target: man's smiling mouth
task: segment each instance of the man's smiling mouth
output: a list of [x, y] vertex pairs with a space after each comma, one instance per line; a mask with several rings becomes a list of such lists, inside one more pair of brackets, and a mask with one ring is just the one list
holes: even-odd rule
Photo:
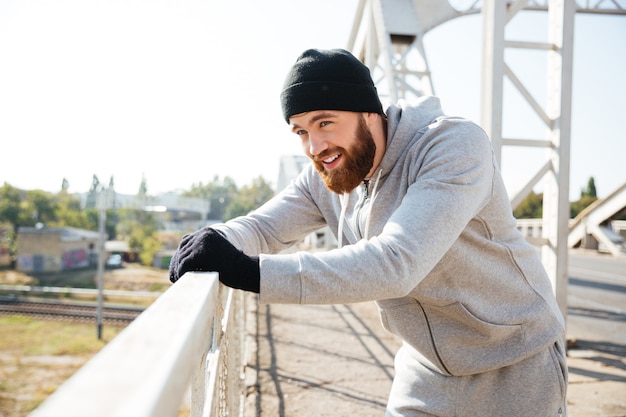
[[323, 159], [321, 161], [326, 169], [332, 169], [338, 165], [340, 160], [341, 160], [342, 154], [339, 153]]

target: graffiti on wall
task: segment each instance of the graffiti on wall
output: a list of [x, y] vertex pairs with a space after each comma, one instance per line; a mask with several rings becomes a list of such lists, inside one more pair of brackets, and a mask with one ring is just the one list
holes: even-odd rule
[[35, 254], [33, 255], [20, 255], [18, 258], [18, 270], [26, 272], [43, 272], [54, 271], [58, 270], [58, 260], [53, 257], [40, 254]]
[[62, 265], [63, 269], [69, 269], [85, 267], [89, 265], [88, 256], [88, 252], [84, 249], [78, 249], [64, 252], [62, 261]]
[[18, 255], [18, 266], [19, 270], [24, 271], [33, 271], [34, 265], [34, 263], [33, 256], [24, 256], [20, 255], [19, 257]]
[[[42, 272], [81, 268], [89, 266], [88, 250], [83, 249], [65, 251], [60, 261], [57, 257], [46, 256], [41, 254], [27, 255], [20, 255], [18, 258], [18, 266], [19, 270], [23, 271]], [[61, 265], [59, 266], [59, 260]]]

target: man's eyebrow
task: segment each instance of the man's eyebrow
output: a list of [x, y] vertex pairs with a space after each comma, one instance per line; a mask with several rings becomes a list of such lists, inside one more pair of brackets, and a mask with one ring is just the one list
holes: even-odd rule
[[[334, 113], [330, 112], [323, 112], [314, 116], [310, 119], [309, 123], [314, 123], [322, 119], [329, 118], [333, 118], [337, 116]], [[292, 123], [292, 129], [290, 130], [294, 131], [302, 127], [296, 123]]]

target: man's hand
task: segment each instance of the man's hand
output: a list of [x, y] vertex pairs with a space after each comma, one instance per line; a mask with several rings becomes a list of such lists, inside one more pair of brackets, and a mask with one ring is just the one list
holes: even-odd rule
[[170, 281], [174, 283], [186, 272], [193, 271], [211, 271], [218, 272], [220, 281], [230, 287], [259, 293], [260, 287], [260, 270], [258, 257], [250, 257], [237, 249], [220, 233], [214, 229], [207, 227], [183, 237], [176, 252], [171, 260], [169, 270]]

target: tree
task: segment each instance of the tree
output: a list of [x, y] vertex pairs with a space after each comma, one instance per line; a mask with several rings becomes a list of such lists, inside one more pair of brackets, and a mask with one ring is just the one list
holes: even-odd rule
[[106, 189], [106, 208], [109, 209], [115, 209], [117, 205], [117, 201], [115, 188], [114, 183], [114, 178], [112, 175], [110, 178], [108, 187]]
[[147, 197], [148, 191], [147, 180], [144, 175], [142, 175], [142, 179], [138, 190], [137, 197], [137, 198], [141, 199], [145, 199]]
[[[543, 198], [543, 193], [538, 194], [531, 192], [513, 211], [514, 217], [519, 218], [542, 218]], [[570, 218], [574, 218], [583, 210], [592, 203], [597, 200], [595, 182], [593, 177], [590, 177], [587, 184], [586, 188], [581, 189], [581, 197], [576, 201], [570, 202]]]
[[0, 222], [4, 222], [10, 224], [14, 235], [17, 235], [17, 229], [20, 225], [20, 219], [21, 213], [20, 206], [22, 199], [22, 191], [6, 183], [0, 189]]
[[141, 228], [135, 230], [133, 236], [130, 237], [129, 242], [131, 246], [136, 243], [136, 239], [140, 239], [141, 249], [139, 252], [139, 260], [142, 265], [151, 266], [155, 255], [160, 249], [161, 251], [162, 244], [156, 233], [144, 230]]
[[54, 219], [47, 224], [51, 227], [73, 227], [91, 230], [97, 230], [97, 223], [90, 222], [85, 211], [81, 210], [81, 204], [80, 199], [67, 193], [64, 189], [53, 197], [55, 210]]
[[254, 210], [270, 199], [274, 196], [274, 192], [270, 184], [262, 177], [260, 176], [253, 180], [251, 186], [244, 186], [235, 197], [232, 202], [228, 207], [225, 216], [226, 219], [230, 219], [238, 216], [245, 215]]
[[157, 231], [159, 225], [152, 212], [127, 208], [123, 209], [118, 209], [119, 222], [117, 224], [116, 231], [118, 238], [127, 241], [131, 251], [139, 254], [139, 258], [142, 264], [147, 265], [151, 265], [154, 254], [161, 248], [161, 243], [157, 235]]
[[4, 223], [10, 226], [10, 230], [4, 234], [4, 239], [7, 243], [10, 258], [14, 261], [16, 256], [17, 245], [16, 244], [17, 230], [20, 224], [20, 203], [22, 198], [21, 194], [22, 194], [21, 190], [11, 186], [7, 183], [4, 184], [0, 190], [0, 224]]
[[581, 195], [579, 200], [570, 203], [570, 218], [574, 218], [587, 207], [591, 204], [597, 200], [596, 188], [594, 178], [590, 177], [586, 188], [581, 190]]
[[69, 189], [69, 181], [65, 178], [63, 178], [61, 187], [61, 191], [67, 193]]
[[134, 204], [137, 209], [142, 209], [150, 204], [153, 199], [149, 196], [148, 191], [147, 178], [142, 174], [141, 182], [137, 193], [134, 199]]
[[[94, 231], [98, 229], [100, 204], [103, 193], [115, 194], [113, 176], [107, 188], [103, 187], [97, 176], [93, 174], [91, 187], [87, 194], [86, 206], [82, 209], [80, 199], [68, 193], [69, 183], [64, 179], [61, 189], [56, 195], [39, 190], [20, 190], [6, 183], [0, 189], [0, 223], [11, 228], [4, 238], [13, 249], [10, 253], [15, 256], [17, 231], [19, 227], [27, 226], [31, 227], [40, 222], [50, 227], [75, 227]], [[183, 194], [184, 196], [208, 199], [212, 206], [211, 217], [223, 220], [246, 214], [268, 201], [274, 194], [271, 184], [260, 176], [239, 190], [233, 178], [215, 176], [212, 181], [205, 185], [201, 183], [192, 186], [191, 190]], [[105, 230], [110, 239], [127, 240], [132, 250], [140, 254], [140, 260], [149, 266], [155, 253], [162, 248], [162, 243], [158, 237], [159, 224], [153, 213], [135, 208], [116, 209], [109, 206], [107, 212]], [[138, 195], [144, 205], [148, 201], [146, 180], [144, 176]]]
[[25, 192], [25, 199], [22, 203], [21, 207], [32, 220], [24, 220], [25, 225], [34, 225], [40, 223], [46, 225], [56, 220], [55, 214], [56, 210], [55, 204], [52, 194], [39, 190], [30, 190]]
[[518, 219], [525, 218], [542, 218], [543, 200], [543, 193], [538, 194], [532, 191], [513, 211], [513, 216]]
[[11, 186], [5, 183], [0, 190], [0, 221], [11, 224], [15, 235], [19, 227], [31, 227], [39, 223], [47, 224], [56, 220], [55, 213], [56, 209], [52, 194], [39, 190], [34, 190], [24, 191]]
[[596, 190], [594, 177], [590, 177], [588, 181], [588, 183], [586, 189], [581, 190], [581, 198], [584, 197], [591, 197], [597, 199], [597, 195]]
[[[13, 259], [16, 254], [16, 242], [18, 229], [21, 227], [32, 227], [39, 223], [51, 226], [65, 226], [65, 221], [59, 221], [60, 206], [55, 196], [49, 193], [39, 190], [34, 190], [24, 191], [5, 183], [0, 190], [0, 223], [4, 223], [11, 226], [11, 230], [5, 237], [9, 244], [9, 253]], [[67, 193], [58, 193], [67, 199]], [[76, 213], [80, 213], [79, 209]]]
[[209, 201], [210, 207], [208, 217], [214, 219], [225, 220], [225, 214], [234, 197], [239, 192], [235, 182], [232, 178], [227, 176], [222, 179], [216, 174], [210, 183], [205, 185], [201, 182], [197, 184], [193, 184], [190, 190], [181, 194], [185, 197], [201, 198]]
[[95, 174], [92, 177], [92, 183], [88, 192], [85, 205], [86, 208], [98, 208], [98, 198], [102, 187], [98, 178]]

